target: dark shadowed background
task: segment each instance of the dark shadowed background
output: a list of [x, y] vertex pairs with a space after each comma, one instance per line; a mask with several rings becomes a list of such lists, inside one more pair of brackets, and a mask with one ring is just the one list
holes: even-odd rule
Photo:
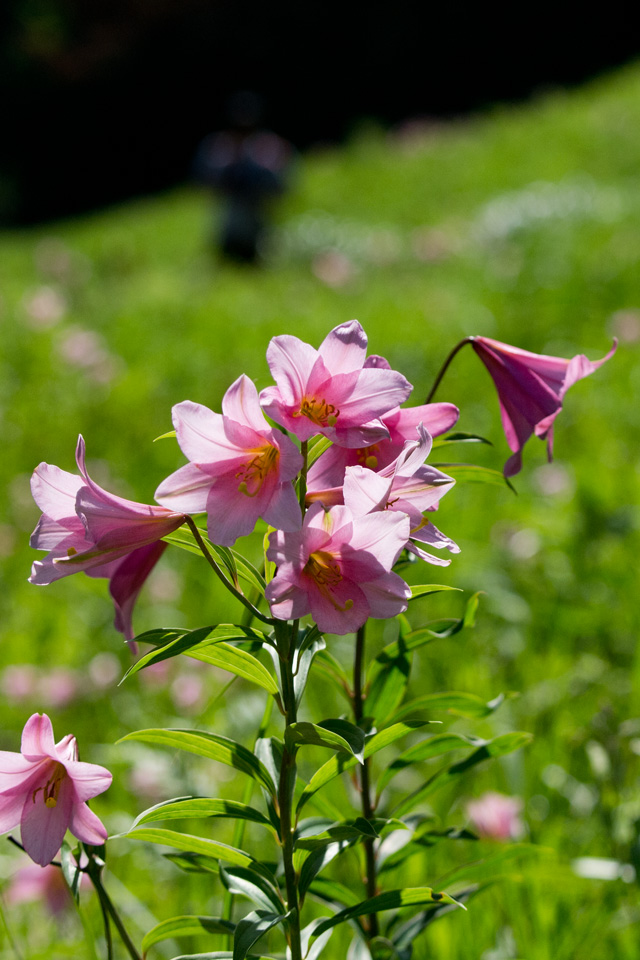
[[225, 103], [234, 91], [251, 88], [265, 97], [265, 123], [302, 148], [320, 142], [340, 140], [363, 118], [391, 124], [410, 117], [450, 117], [485, 107], [492, 102], [520, 99], [545, 87], [574, 84], [638, 53], [638, 40], [614, 5], [592, 17], [545, 1], [508, 11], [498, 4], [416, 4], [406, 0], [378, 6], [358, 2], [280, 0], [262, 4], [246, 0], [5, 0], [0, 13], [0, 100], [2, 107], [0, 154], [0, 218], [7, 223], [29, 223], [79, 212], [142, 193], [153, 192], [187, 179], [195, 147], [206, 133], [225, 124]]

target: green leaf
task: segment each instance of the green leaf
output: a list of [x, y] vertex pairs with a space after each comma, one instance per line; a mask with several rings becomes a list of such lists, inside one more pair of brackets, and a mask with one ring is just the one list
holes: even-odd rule
[[444, 754], [451, 751], [483, 745], [487, 742], [453, 733], [445, 733], [435, 735], [416, 744], [396, 758], [382, 773], [378, 781], [377, 790], [378, 798], [391, 780], [406, 767]]
[[398, 708], [392, 718], [397, 721], [406, 717], [417, 711], [425, 710], [432, 711], [445, 711], [453, 715], [474, 719], [484, 718], [493, 713], [504, 701], [505, 697], [503, 693], [486, 703], [482, 698], [474, 694], [453, 692], [443, 692], [434, 694], [427, 694], [410, 701]]
[[75, 857], [69, 844], [63, 841], [61, 848], [61, 863], [63, 876], [76, 903], [79, 903], [79, 886], [81, 875], [81, 871]]
[[[185, 955], [173, 958], [173, 960], [233, 960], [234, 954], [228, 951], [215, 951], [211, 952]], [[247, 960], [274, 960], [274, 958], [264, 955], [247, 954]]]
[[[304, 789], [298, 801], [297, 808], [298, 813], [313, 795], [332, 780], [343, 772], [352, 768], [357, 762], [355, 758], [341, 756], [337, 756], [332, 758], [317, 771]], [[365, 742], [364, 755], [365, 759], [411, 732], [425, 725], [431, 721], [410, 720], [395, 724], [382, 731], [368, 737]]]
[[440, 770], [435, 774], [420, 788], [400, 802], [393, 810], [395, 816], [400, 817], [409, 812], [419, 803], [438, 790], [450, 784], [469, 769], [486, 760], [503, 756], [516, 750], [533, 740], [530, 733], [512, 732], [500, 736], [476, 749], [471, 755], [455, 764]]
[[326, 648], [326, 644], [324, 638], [317, 632], [317, 628], [313, 627], [306, 635], [300, 648], [296, 653], [296, 658], [294, 662], [294, 676], [293, 681], [297, 707], [299, 705], [306, 686], [308, 676], [311, 665], [314, 659], [318, 653]]
[[445, 903], [458, 905], [456, 900], [445, 893], [439, 893], [428, 887], [420, 887], [416, 888], [407, 888], [385, 892], [343, 910], [333, 916], [322, 921], [316, 928], [313, 935], [314, 939], [329, 929], [337, 925], [361, 916], [409, 906], [431, 903]]
[[160, 440], [171, 438], [176, 438], [177, 435], [175, 430], [171, 430], [157, 437], [153, 441], [154, 443]]
[[350, 847], [350, 842], [335, 842], [311, 852], [302, 865], [299, 876], [298, 891], [301, 901], [309, 889], [310, 885], [319, 872], [341, 853]]
[[256, 684], [264, 689], [272, 695], [278, 694], [278, 687], [275, 679], [265, 666], [255, 657], [251, 654], [226, 642], [218, 642], [211, 644], [207, 642], [188, 651], [187, 655], [192, 658], [218, 667]]
[[250, 899], [259, 907], [271, 911], [275, 910], [281, 912], [284, 908], [284, 904], [275, 886], [262, 874], [250, 868], [235, 867], [227, 868], [221, 865], [220, 876], [225, 887], [232, 894], [245, 896]]
[[266, 587], [266, 582], [262, 573], [236, 550], [230, 548], [230, 552], [234, 559], [238, 575], [240, 579], [254, 587], [262, 596]]
[[316, 877], [313, 881], [309, 889], [309, 893], [323, 901], [348, 907], [357, 905], [360, 900], [359, 895], [353, 889], [338, 881], [322, 877]]
[[266, 767], [258, 760], [254, 754], [238, 743], [226, 737], [202, 731], [178, 729], [149, 729], [132, 732], [117, 742], [125, 742], [130, 740], [149, 743], [179, 749], [223, 763], [245, 773], [264, 785], [270, 794], [275, 795], [277, 789]]
[[447, 446], [454, 443], [479, 443], [493, 446], [492, 442], [485, 438], [479, 435], [461, 432], [457, 432], [433, 439], [432, 446], [432, 450], [442, 446]]
[[464, 463], [431, 463], [430, 465], [445, 472], [458, 482], [472, 482], [489, 484], [501, 486], [506, 484], [515, 494], [516, 491], [509, 479], [505, 477], [500, 471], [472, 464]]
[[309, 446], [307, 460], [308, 467], [309, 469], [332, 444], [331, 440], [323, 436], [318, 436], [311, 441]]
[[272, 828], [272, 825], [266, 816], [251, 806], [236, 801], [219, 799], [184, 797], [162, 802], [151, 807], [139, 815], [131, 826], [130, 831], [142, 824], [165, 820], [196, 818], [227, 818], [252, 821]]
[[336, 719], [323, 721], [317, 724], [313, 724], [305, 721], [292, 724], [286, 728], [285, 744], [291, 753], [296, 746], [304, 744], [324, 746], [337, 751], [347, 753], [355, 757], [361, 763], [365, 762], [363, 753], [365, 738], [364, 732], [359, 728], [345, 720]]
[[211, 840], [167, 829], [153, 828], [141, 828], [123, 835], [132, 839], [145, 841], [172, 846], [177, 849], [200, 854], [212, 858], [224, 860], [236, 866], [250, 866], [253, 862], [252, 858], [242, 850]]
[[249, 950], [268, 930], [283, 922], [289, 914], [277, 914], [268, 911], [258, 910], [249, 914], [239, 921], [235, 929], [233, 952], [232, 956], [233, 960], [245, 960]]
[[349, 840], [356, 841], [367, 839], [378, 839], [379, 835], [374, 825], [369, 821], [361, 817], [351, 820], [346, 820], [331, 824], [324, 831], [314, 834], [301, 836], [295, 843], [295, 848], [313, 850], [330, 843]]
[[335, 657], [325, 649], [318, 652], [315, 662], [316, 664], [316, 670], [320, 670], [334, 685], [339, 692], [346, 698], [351, 706], [350, 687], [350, 678], [343, 667]]
[[203, 916], [187, 915], [172, 918], [164, 921], [155, 926], [143, 937], [141, 948], [144, 956], [153, 945], [164, 940], [186, 936], [198, 935], [205, 933], [221, 933], [226, 934], [233, 933], [236, 925], [230, 921], [219, 918]]
[[198, 873], [219, 874], [219, 862], [203, 855], [190, 852], [184, 852], [177, 853], [167, 853], [163, 854], [164, 858], [170, 861], [185, 872], [190, 873]]
[[459, 588], [447, 585], [435, 584], [428, 584], [426, 585], [410, 585], [411, 591], [411, 596], [410, 600], [440, 592], [447, 591], [454, 591], [461, 592], [461, 588]]
[[420, 825], [404, 845], [388, 852], [381, 848], [378, 857], [378, 874], [401, 867], [408, 859], [417, 854], [424, 857], [425, 851], [430, 849], [437, 844], [444, 840], [458, 840], [477, 841], [478, 837], [465, 828], [455, 827], [450, 827], [443, 830], [436, 830], [430, 829], [430, 825], [428, 821]]

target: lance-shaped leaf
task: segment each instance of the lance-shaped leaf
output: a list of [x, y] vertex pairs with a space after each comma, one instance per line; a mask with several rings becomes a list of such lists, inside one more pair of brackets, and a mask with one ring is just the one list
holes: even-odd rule
[[268, 878], [266, 871], [258, 872], [258, 870], [245, 867], [234, 867], [226, 868], [221, 865], [220, 870], [220, 877], [225, 887], [230, 893], [244, 896], [250, 899], [259, 907], [268, 911], [276, 911], [280, 913], [285, 910], [285, 906], [276, 887]]
[[76, 903], [79, 903], [79, 886], [82, 873], [75, 857], [69, 844], [63, 841], [61, 848], [61, 854], [60, 858], [63, 876]]
[[[352, 768], [357, 762], [355, 758], [340, 755], [332, 758], [317, 771], [302, 792], [297, 805], [298, 813], [315, 793], [343, 772]], [[411, 720], [395, 724], [367, 738], [363, 755], [365, 759], [411, 732], [425, 725], [431, 721]]]
[[332, 927], [361, 916], [405, 907], [430, 903], [446, 903], [460, 906], [465, 909], [462, 904], [458, 904], [456, 900], [446, 893], [436, 892], [431, 888], [427, 887], [396, 889], [385, 892], [361, 902], [355, 906], [344, 909], [337, 914], [322, 921], [314, 930], [313, 938], [317, 937]]
[[479, 443], [489, 445], [493, 445], [491, 441], [479, 435], [461, 432], [457, 432], [442, 436], [432, 439], [432, 450], [442, 446], [448, 446], [455, 443]]
[[[378, 852], [378, 871], [380, 875], [384, 872], [400, 867], [407, 860], [418, 853], [424, 856], [424, 852], [444, 840], [460, 840], [477, 841], [478, 837], [465, 828], [451, 827], [441, 830], [433, 830], [427, 822], [418, 827], [405, 845], [391, 850], [382, 845]], [[403, 835], [398, 835], [400, 842]]]
[[378, 798], [391, 780], [406, 767], [428, 760], [454, 750], [477, 747], [484, 745], [486, 741], [453, 733], [444, 733], [435, 735], [416, 744], [396, 758], [382, 773], [378, 781], [377, 790]]
[[324, 948], [324, 947], [333, 934], [333, 930], [326, 931], [312, 942], [312, 937], [315, 930], [323, 918], [316, 918], [302, 930], [300, 939], [302, 955], [307, 960], [317, 960]]
[[361, 817], [351, 820], [346, 820], [328, 825], [322, 832], [302, 835], [295, 842], [296, 849], [306, 849], [313, 850], [330, 843], [349, 840], [355, 842], [367, 839], [379, 839], [379, 834], [374, 823]]
[[351, 690], [351, 680], [344, 668], [337, 659], [326, 649], [319, 652], [316, 657], [316, 670], [320, 670], [334, 685], [339, 692], [351, 703], [350, 688]]
[[298, 893], [301, 901], [304, 897], [314, 879], [321, 871], [321, 870], [351, 845], [347, 842], [336, 842], [320, 848], [311, 852], [302, 865], [299, 876], [298, 889]]
[[[183, 955], [173, 958], [173, 960], [233, 960], [234, 954], [228, 951], [215, 951], [211, 952]], [[247, 960], [274, 960], [274, 958], [269, 956], [263, 955], [247, 954]]]
[[225, 844], [211, 840], [167, 829], [143, 827], [122, 835], [133, 839], [171, 846], [177, 849], [200, 854], [212, 858], [223, 860], [237, 866], [249, 866], [254, 862], [252, 857], [243, 851]]
[[287, 728], [285, 736], [285, 745], [290, 752], [298, 746], [305, 744], [323, 746], [336, 751], [349, 754], [356, 758], [360, 763], [364, 763], [364, 752], [365, 736], [364, 731], [347, 721], [338, 719], [329, 719], [316, 724], [303, 721], [291, 724]]
[[234, 936], [233, 955], [233, 960], [245, 960], [250, 949], [267, 931], [285, 920], [288, 914], [279, 914], [262, 910], [257, 910], [247, 915], [237, 924]]
[[331, 440], [323, 436], [319, 436], [309, 442], [309, 447], [307, 461], [308, 468], [310, 468], [319, 458], [332, 444]]
[[343, 907], [356, 906], [360, 901], [360, 896], [355, 890], [336, 880], [317, 876], [313, 881], [309, 889], [310, 894], [325, 902], [333, 904], [338, 904]]
[[206, 643], [190, 649], [187, 654], [191, 658], [210, 664], [235, 674], [258, 685], [274, 696], [278, 693], [278, 687], [275, 679], [266, 667], [255, 657], [251, 654], [226, 642], [217, 642], [213, 644]]
[[129, 733], [117, 743], [133, 740], [182, 750], [217, 761], [234, 768], [250, 776], [266, 787], [270, 794], [275, 795], [276, 787], [267, 769], [252, 752], [230, 738], [202, 731], [178, 729], [147, 729]]
[[178, 853], [166, 853], [162, 855], [165, 859], [169, 860], [186, 873], [198, 873], [219, 874], [219, 862], [203, 855], [187, 851], [182, 851]]
[[380, 669], [372, 669], [370, 675], [371, 679], [364, 706], [364, 716], [372, 718], [378, 726], [382, 725], [395, 710], [403, 700], [408, 684], [412, 660], [411, 654], [405, 650], [402, 634], [398, 641], [399, 651], [396, 657], [384, 657], [384, 670], [380, 662]]
[[154, 944], [170, 939], [187, 936], [200, 935], [204, 933], [213, 934], [233, 934], [236, 924], [221, 918], [192, 915], [185, 915], [171, 918], [156, 925], [143, 938], [141, 948], [144, 957]]
[[442, 692], [433, 694], [427, 694], [409, 701], [398, 708], [393, 715], [393, 720], [398, 721], [419, 711], [445, 711], [453, 715], [474, 719], [480, 719], [488, 716], [497, 710], [505, 700], [505, 694], [500, 694], [491, 701], [486, 702], [480, 697], [474, 694], [454, 692]]
[[[456, 904], [437, 904], [421, 912], [400, 924], [400, 915], [396, 916], [387, 927], [387, 934], [391, 939], [398, 952], [398, 960], [411, 960], [413, 952], [412, 948], [416, 939], [431, 923], [467, 902], [483, 888], [472, 886], [456, 894]], [[390, 932], [393, 925], [393, 933]]]
[[313, 628], [315, 631], [315, 635], [305, 637], [305, 642], [303, 647], [297, 652], [296, 659], [294, 663], [294, 676], [293, 680], [296, 703], [296, 707], [300, 704], [306, 685], [311, 665], [317, 654], [326, 648], [326, 644], [324, 638], [317, 632], [317, 628]]
[[449, 585], [433, 584], [424, 584], [422, 585], [410, 585], [411, 591], [411, 595], [410, 600], [440, 592], [447, 591], [455, 591], [460, 592], [461, 588], [454, 587]]
[[500, 757], [512, 752], [532, 741], [532, 734], [521, 732], [512, 732], [500, 736], [476, 749], [472, 754], [459, 762], [440, 770], [429, 779], [424, 785], [400, 802], [392, 811], [395, 816], [400, 817], [414, 809], [416, 805], [438, 790], [454, 782], [463, 774], [478, 764], [490, 759]]
[[130, 829], [131, 830], [142, 824], [166, 820], [194, 818], [225, 818], [246, 820], [261, 824], [273, 829], [272, 824], [266, 816], [256, 809], [246, 804], [236, 801], [222, 799], [187, 797], [182, 797], [156, 804], [140, 814], [135, 820]]

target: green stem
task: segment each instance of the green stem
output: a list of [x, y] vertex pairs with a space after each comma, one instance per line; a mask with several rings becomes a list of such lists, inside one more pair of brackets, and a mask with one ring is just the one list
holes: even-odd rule
[[308, 441], [301, 441], [301, 452], [303, 459], [303, 465], [300, 473], [298, 490], [299, 500], [301, 510], [303, 519], [305, 514], [306, 508], [307, 479], [308, 469]]
[[[100, 900], [101, 908], [113, 922], [128, 953], [132, 960], [142, 960], [141, 956], [138, 952], [125, 927], [116, 909], [102, 884], [100, 876], [100, 868], [90, 858], [90, 864], [86, 871], [92, 882]], [[108, 923], [105, 919], [105, 927]]]
[[265, 623], [272, 624], [274, 623], [273, 619], [268, 617], [263, 614], [237, 589], [233, 585], [227, 578], [222, 571], [209, 550], [201, 535], [199, 530], [194, 521], [191, 517], [187, 516], [186, 521], [202, 553], [216, 575], [224, 585], [250, 612], [252, 617], [256, 617]]
[[[300, 915], [297, 886], [297, 877], [293, 862], [294, 844], [293, 797], [296, 779], [296, 768], [295, 749], [291, 753], [285, 745], [282, 758], [278, 797], [280, 821], [280, 832], [288, 910], [290, 914], [287, 922], [288, 930], [288, 937], [291, 960], [302, 960], [302, 954], [300, 938]], [[293, 672], [293, 660], [295, 655], [298, 625], [298, 620], [292, 626], [292, 634], [286, 652], [282, 651], [281, 662], [282, 694], [287, 728], [296, 721], [297, 716]]]
[[[254, 742], [254, 750], [256, 742], [266, 734], [271, 718], [274, 702], [273, 696], [268, 696], [261, 724]], [[238, 819], [235, 824], [233, 836], [232, 845], [237, 848], [242, 847], [246, 825], [246, 821]], [[225, 890], [222, 912], [222, 919], [231, 921], [233, 902], [233, 895], [229, 890]], [[243, 804], [249, 804], [253, 793], [254, 782], [252, 778], [247, 778], [242, 799]], [[225, 949], [232, 950], [232, 934], [225, 936]]]
[[449, 366], [458, 352], [460, 351], [465, 344], [470, 343], [476, 338], [472, 336], [469, 336], [460, 341], [449, 354], [443, 364], [425, 401], [427, 404], [431, 402]]
[[[356, 724], [360, 724], [363, 718], [364, 702], [365, 698], [362, 684], [366, 634], [366, 622], [357, 632], [354, 658], [353, 701], [353, 711]], [[366, 873], [364, 879], [367, 900], [373, 897], [377, 894], [377, 882], [374, 839], [366, 838], [363, 845], [365, 853]], [[360, 787], [363, 817], [369, 821], [375, 813], [371, 798], [370, 769], [370, 759], [366, 758], [360, 768]], [[368, 934], [370, 939], [379, 935], [379, 928], [377, 914], [372, 914], [367, 917]]]

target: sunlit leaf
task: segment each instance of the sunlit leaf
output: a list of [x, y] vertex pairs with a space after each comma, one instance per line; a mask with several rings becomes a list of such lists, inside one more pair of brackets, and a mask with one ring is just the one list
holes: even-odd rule
[[268, 911], [275, 910], [279, 913], [285, 909], [283, 902], [275, 886], [262, 874], [248, 867], [234, 867], [226, 868], [221, 865], [220, 876], [223, 884], [230, 893], [244, 896], [250, 899], [259, 907]]
[[445, 472], [459, 483], [469, 482], [482, 483], [502, 486], [506, 485], [515, 493], [516, 491], [509, 479], [504, 476], [502, 472], [489, 468], [472, 464], [462, 463], [431, 463], [430, 465]]
[[314, 938], [335, 926], [357, 917], [399, 908], [430, 903], [445, 903], [458, 905], [456, 900], [445, 893], [434, 892], [430, 887], [421, 887], [417, 888], [407, 888], [385, 892], [351, 907], [344, 909], [332, 917], [324, 919], [316, 928], [313, 934]]
[[268, 911], [258, 910], [252, 912], [239, 921], [235, 930], [232, 960], [245, 960], [250, 949], [268, 930], [284, 921], [287, 915], [274, 913]]
[[155, 926], [143, 937], [141, 948], [144, 956], [154, 944], [168, 939], [212, 933], [232, 934], [235, 929], [235, 923], [219, 918], [203, 916], [187, 916], [174, 917], [164, 921]]
[[454, 591], [461, 592], [461, 588], [448, 585], [434, 584], [426, 584], [424, 585], [410, 585], [411, 591], [411, 596], [410, 600], [444, 591]]
[[365, 734], [360, 728], [344, 720], [337, 719], [323, 721], [317, 724], [313, 724], [305, 721], [292, 724], [287, 727], [285, 738], [285, 744], [290, 751], [294, 748], [303, 744], [323, 746], [352, 755], [361, 763], [364, 763], [363, 749], [364, 751]]
[[254, 808], [246, 804], [231, 800], [187, 797], [164, 801], [146, 810], [136, 818], [130, 829], [146, 823], [166, 820], [196, 818], [219, 818], [242, 819], [258, 823], [273, 828], [267, 817]]
[[187, 653], [189, 657], [215, 666], [228, 671], [261, 687], [274, 696], [278, 693], [278, 686], [276, 680], [266, 667], [255, 657], [246, 651], [223, 641], [211, 644], [207, 643], [190, 649]]
[[253, 858], [243, 851], [219, 842], [167, 829], [142, 827], [123, 835], [132, 839], [145, 841], [174, 847], [176, 849], [196, 853], [212, 858], [224, 860], [236, 866], [248, 866], [253, 863]]
[[445, 711], [453, 715], [474, 719], [488, 716], [500, 707], [505, 698], [504, 694], [500, 694], [491, 701], [486, 702], [480, 697], [474, 694], [454, 692], [442, 692], [433, 694], [427, 694], [407, 702], [397, 709], [393, 716], [394, 721], [400, 720], [419, 711]]

